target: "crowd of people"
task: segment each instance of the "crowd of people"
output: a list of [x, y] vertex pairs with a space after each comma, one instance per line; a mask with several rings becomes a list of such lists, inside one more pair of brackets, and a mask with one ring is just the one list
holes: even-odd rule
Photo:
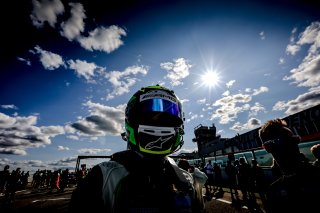
[[[2, 206], [8, 206], [12, 204], [15, 198], [16, 191], [24, 190], [28, 187], [29, 189], [38, 191], [42, 191], [46, 190], [49, 193], [55, 192], [62, 193], [68, 185], [72, 179], [70, 178], [72, 175], [69, 171], [69, 169], [63, 169], [65, 170], [59, 169], [54, 171], [48, 170], [37, 170], [30, 178], [30, 172], [28, 171], [26, 172], [22, 170], [19, 167], [10, 171], [10, 165], [5, 165], [2, 171], [0, 171], [0, 194], [4, 196]], [[76, 180], [71, 183], [76, 184]]]
[[49, 193], [51, 193], [55, 191], [58, 192], [64, 192], [65, 188], [67, 187], [70, 180], [69, 179], [70, 176], [69, 169], [59, 169], [54, 171], [50, 170], [37, 170], [33, 175], [31, 185], [33, 189], [49, 189]]
[[[232, 205], [235, 207], [240, 207], [245, 205], [255, 211], [256, 211], [260, 208], [256, 202], [257, 196], [256, 194], [259, 194], [259, 200], [260, 198], [264, 207], [266, 204], [266, 190], [268, 183], [264, 176], [264, 172], [255, 159], [252, 159], [250, 165], [244, 157], [240, 157], [239, 159], [232, 160], [228, 160], [226, 165], [223, 165], [224, 168], [216, 162], [209, 160], [204, 164], [197, 165], [196, 168], [203, 172], [207, 177], [204, 186], [205, 191], [204, 195], [207, 200], [211, 200], [213, 197], [217, 199], [222, 197], [226, 191], [230, 193], [232, 201]], [[181, 159], [178, 161], [178, 165], [182, 168], [195, 167], [189, 164], [186, 166], [180, 166], [186, 164], [188, 163], [181, 163], [187, 161], [186, 159]], [[222, 172], [226, 173], [223, 178]]]
[[[232, 205], [236, 207], [247, 206], [251, 212], [262, 212], [262, 209], [268, 213], [281, 212], [292, 210], [297, 210], [306, 211], [316, 207], [316, 201], [320, 198], [318, 194], [320, 187], [320, 144], [316, 144], [311, 147], [310, 152], [314, 155], [315, 160], [308, 159], [304, 154], [300, 152], [298, 145], [300, 141], [300, 137], [295, 135], [288, 127], [286, 121], [280, 119], [276, 119], [266, 122], [261, 128], [259, 134], [266, 151], [272, 154], [273, 158], [273, 164], [271, 167], [272, 175], [267, 177], [262, 167], [260, 167], [256, 159], [252, 159], [250, 164], [244, 156], [238, 159], [228, 160], [226, 165], [223, 165], [225, 174], [224, 178], [222, 178], [220, 165], [216, 162], [210, 160], [195, 166], [207, 176], [207, 180], [204, 185], [206, 191], [205, 196], [210, 199], [213, 197], [218, 198], [223, 197], [223, 190], [230, 193], [232, 201]], [[189, 164], [186, 167], [185, 159], [180, 159], [178, 165], [182, 164], [181, 168], [195, 167]], [[260, 198], [260, 205], [257, 204], [257, 198]]]
[[4, 194], [5, 198], [5, 202], [11, 202], [14, 198], [16, 191], [19, 190], [25, 189], [28, 183], [29, 173], [29, 171], [25, 172], [26, 171], [21, 171], [21, 168], [17, 168], [13, 170], [10, 173], [10, 167], [9, 165], [5, 165], [4, 169], [0, 172], [0, 194]]

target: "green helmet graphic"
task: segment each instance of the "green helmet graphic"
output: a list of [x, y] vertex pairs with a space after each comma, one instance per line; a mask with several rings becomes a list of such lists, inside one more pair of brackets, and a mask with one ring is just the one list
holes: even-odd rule
[[174, 152], [183, 145], [183, 127], [184, 116], [181, 103], [173, 91], [161, 86], [157, 85], [153, 86], [143, 87], [132, 96], [127, 104], [125, 112], [125, 138], [128, 143], [128, 147], [145, 154], [162, 155], [166, 155]]

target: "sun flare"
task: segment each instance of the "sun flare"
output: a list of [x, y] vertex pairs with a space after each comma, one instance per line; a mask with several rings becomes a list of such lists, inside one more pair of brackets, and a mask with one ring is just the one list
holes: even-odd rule
[[217, 86], [220, 80], [220, 76], [218, 72], [214, 71], [210, 71], [212, 70], [208, 71], [201, 76], [202, 84], [209, 87], [213, 87]]

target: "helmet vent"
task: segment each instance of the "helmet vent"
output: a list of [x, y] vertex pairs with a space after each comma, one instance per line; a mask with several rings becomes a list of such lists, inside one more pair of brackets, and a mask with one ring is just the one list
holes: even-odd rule
[[[146, 132], [153, 133], [157, 132], [155, 130], [147, 129], [143, 131], [145, 131]], [[171, 131], [160, 131], [160, 133], [165, 134], [169, 134], [173, 132]]]

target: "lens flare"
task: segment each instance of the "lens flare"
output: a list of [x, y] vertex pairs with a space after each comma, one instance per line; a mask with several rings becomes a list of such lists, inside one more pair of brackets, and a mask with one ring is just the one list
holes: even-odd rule
[[202, 84], [209, 87], [214, 87], [218, 85], [220, 81], [220, 76], [218, 72], [210, 70], [211, 71], [208, 71], [201, 76]]

